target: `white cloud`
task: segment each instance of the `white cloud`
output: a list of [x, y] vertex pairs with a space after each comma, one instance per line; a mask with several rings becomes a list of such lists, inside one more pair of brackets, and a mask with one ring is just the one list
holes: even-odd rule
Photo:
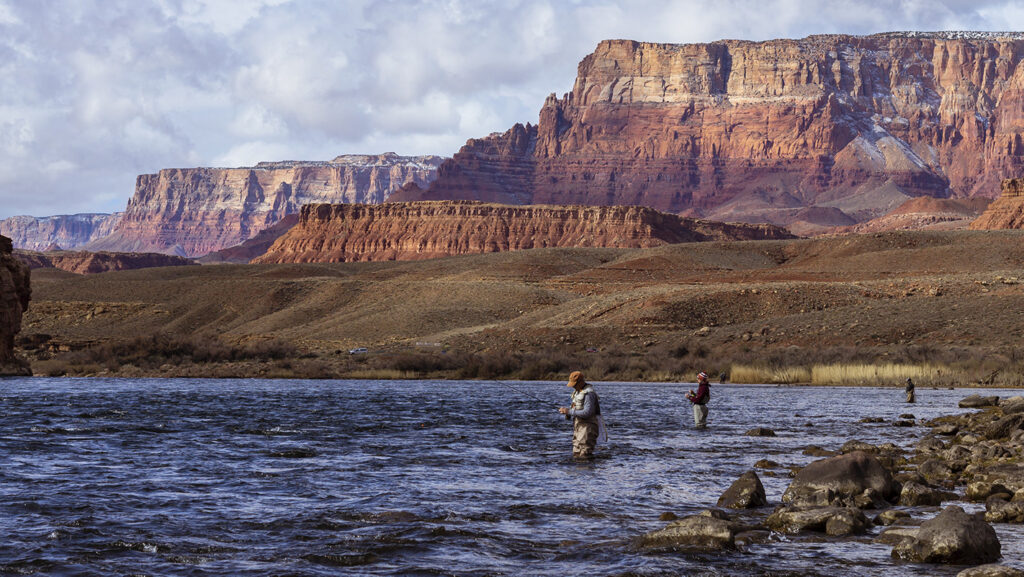
[[253, 164], [261, 160], [297, 159], [324, 160], [345, 153], [453, 154], [467, 139], [510, 128], [515, 122], [535, 122], [545, 95], [571, 90], [578, 62], [606, 37], [665, 42], [702, 42], [725, 38], [764, 39], [836, 32], [862, 34], [891, 30], [1024, 29], [1024, 8], [1010, 0], [687, 0], [72, 0], [0, 0], [0, 218], [18, 213], [44, 214], [121, 209], [131, 194], [136, 174], [168, 167]]

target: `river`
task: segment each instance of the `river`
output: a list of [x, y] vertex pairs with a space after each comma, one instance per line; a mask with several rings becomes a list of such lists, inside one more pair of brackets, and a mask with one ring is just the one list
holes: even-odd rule
[[[854, 539], [773, 537], [769, 542], [726, 553], [644, 552], [634, 545], [639, 534], [665, 526], [658, 516], [669, 511], [681, 517], [711, 507], [734, 480], [763, 458], [788, 466], [812, 462], [802, 451], [810, 444], [834, 450], [850, 439], [910, 447], [928, 428], [892, 426], [903, 412], [922, 420], [960, 412], [956, 401], [979, 390], [918, 389], [918, 404], [904, 405], [902, 389], [713, 385], [708, 430], [695, 430], [684, 395], [690, 384], [596, 383], [611, 438], [591, 463], [571, 459], [571, 426], [554, 409], [569, 399], [564, 383], [414, 381], [356, 381], [12, 378], [0, 381], [0, 574], [254, 576], [387, 575], [567, 575], [954, 576], [961, 568], [904, 563], [889, 557], [892, 547], [871, 541], [876, 532]], [[1024, 533], [1019, 526], [997, 525], [1006, 564], [1021, 566]], [[787, 468], [758, 470], [771, 503], [776, 505], [790, 480]], [[759, 425], [775, 430], [777, 437], [748, 437], [743, 433]], [[937, 508], [917, 508], [914, 517], [933, 516]], [[863, 417], [882, 417], [882, 423], [862, 423]]]

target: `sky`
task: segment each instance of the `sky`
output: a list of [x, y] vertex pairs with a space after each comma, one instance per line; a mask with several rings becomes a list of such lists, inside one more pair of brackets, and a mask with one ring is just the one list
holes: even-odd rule
[[0, 0], [0, 218], [23, 214], [36, 216], [124, 210], [138, 175], [166, 168], [205, 166], [238, 167], [273, 160], [328, 160], [342, 154], [453, 155], [467, 139], [507, 130], [517, 122], [536, 122], [545, 96], [571, 90], [578, 63], [603, 39], [616, 38], [675, 43], [705, 42], [726, 38], [761, 40], [825, 33], [867, 34], [895, 30], [1024, 30], [1024, 5], [1015, 1], [961, 0], [381, 0]]

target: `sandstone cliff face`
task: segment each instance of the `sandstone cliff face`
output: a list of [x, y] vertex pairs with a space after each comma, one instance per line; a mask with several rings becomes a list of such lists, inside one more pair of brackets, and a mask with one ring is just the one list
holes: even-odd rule
[[26, 363], [14, 355], [14, 338], [21, 328], [22, 313], [27, 309], [30, 297], [30, 275], [28, 267], [12, 256], [13, 247], [10, 239], [0, 235], [0, 375], [28, 375], [30, 372]]
[[15, 251], [13, 255], [31, 269], [42, 268], [55, 268], [79, 274], [94, 274], [112, 271], [160, 267], [197, 265], [195, 261], [181, 257], [156, 253], [122, 253], [75, 251], [53, 251], [44, 253], [28, 251]]
[[995, 196], [1000, 178], [1021, 172], [1024, 156], [1024, 35], [988, 33], [907, 33], [867, 36], [823, 36], [762, 42], [728, 41], [689, 45], [654, 44], [622, 40], [604, 41], [581, 63], [572, 93], [545, 101], [537, 125], [516, 126], [503, 134], [470, 141], [439, 169], [438, 179], [425, 191], [409, 185], [394, 200], [439, 199], [476, 199], [518, 204], [535, 203], [649, 206], [660, 210], [724, 220], [789, 224], [807, 207], [838, 209], [856, 222], [878, 217], [916, 196], [950, 197]]
[[0, 234], [12, 238], [14, 248], [35, 251], [43, 251], [55, 246], [65, 249], [71, 249], [111, 234], [121, 217], [121, 213], [113, 214], [85, 214], [63, 215], [46, 217], [16, 216], [0, 220]]
[[378, 205], [309, 205], [302, 208], [299, 223], [277, 241], [266, 254], [252, 262], [261, 263], [377, 261], [388, 260], [419, 260], [448, 256], [553, 247], [600, 247], [641, 248], [673, 243], [709, 240], [739, 240], [793, 238], [786, 230], [767, 225], [738, 225], [688, 219], [642, 207], [540, 206], [513, 206], [464, 201], [389, 203]]
[[1024, 179], [1018, 178], [1011, 178], [1003, 181], [1001, 186], [1002, 194], [989, 205], [985, 212], [970, 224], [969, 228], [973, 230], [1016, 229], [1024, 228]]
[[293, 162], [261, 163], [255, 167], [233, 169], [217, 168], [170, 169], [138, 177], [135, 192], [122, 218], [110, 236], [85, 245], [85, 249], [125, 252], [157, 252], [190, 256], [202, 255], [223, 248], [237, 245], [276, 223], [288, 214], [297, 213], [302, 205], [317, 202], [358, 203], [376, 203], [386, 201], [393, 190], [410, 183], [425, 185], [432, 180], [441, 161], [440, 157], [402, 157], [389, 153], [376, 156], [358, 155], [340, 156], [329, 162]]

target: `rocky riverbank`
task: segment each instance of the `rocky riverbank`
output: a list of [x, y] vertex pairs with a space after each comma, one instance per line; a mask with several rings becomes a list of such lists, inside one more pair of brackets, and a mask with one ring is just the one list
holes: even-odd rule
[[[958, 404], [977, 411], [916, 423], [913, 414], [902, 414], [898, 426], [924, 426], [931, 429], [909, 452], [891, 443], [872, 445], [852, 439], [834, 452], [810, 446], [804, 452], [825, 457], [791, 473], [793, 479], [778, 503], [770, 501], [755, 469], [744, 474], [720, 497], [716, 508], [676, 520], [671, 512], [661, 517], [673, 522], [640, 538], [638, 547], [650, 550], [716, 551], [745, 548], [754, 543], [770, 544], [773, 535], [784, 534], [789, 540], [865, 539], [892, 546], [891, 557], [914, 563], [965, 566], [957, 577], [1024, 576], [1024, 570], [1000, 563], [1002, 546], [992, 524], [1024, 522], [1024, 397], [1017, 396], [1002, 400], [993, 396], [970, 395]], [[755, 466], [764, 472], [780, 465], [764, 459]], [[984, 502], [984, 510], [969, 514], [961, 504], [975, 510]], [[762, 429], [747, 434], [768, 435]]]

